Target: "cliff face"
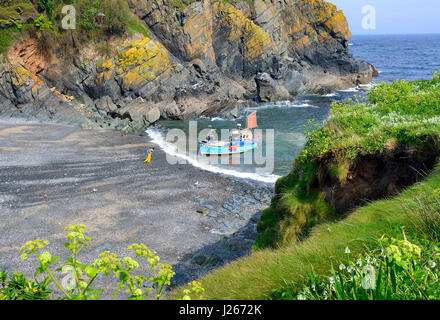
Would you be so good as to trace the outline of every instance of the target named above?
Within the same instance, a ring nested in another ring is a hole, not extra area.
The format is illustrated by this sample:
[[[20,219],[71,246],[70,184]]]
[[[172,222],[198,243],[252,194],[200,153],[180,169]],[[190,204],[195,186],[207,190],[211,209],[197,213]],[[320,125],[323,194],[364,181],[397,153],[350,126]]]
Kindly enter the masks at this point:
[[[8,53],[9,63],[2,64],[0,99],[3,104],[2,113],[12,115],[23,113],[23,104],[46,105],[37,93],[41,89],[30,86],[17,85],[11,82],[13,75],[10,70],[20,66],[41,82],[45,89],[52,88],[61,104],[69,103],[75,109],[85,110],[80,117],[92,115],[91,120],[101,126],[110,125],[126,131],[136,131],[160,118],[180,119],[220,113],[226,116],[237,116],[240,107],[249,103],[249,98],[256,96],[262,101],[285,99],[304,93],[322,93],[370,82],[375,70],[373,66],[365,62],[355,60],[348,50],[349,30],[344,14],[333,5],[321,0],[292,0],[278,1],[272,0],[238,1],[231,3],[207,0],[182,2],[177,0],[127,0],[129,7],[150,29],[148,36],[137,34],[120,39],[111,39],[111,46],[117,47],[118,55],[101,55],[90,45],[81,46],[73,62],[68,63],[54,51],[50,57],[39,56],[31,39],[17,43]],[[22,102],[17,93],[24,90],[32,98]],[[65,96],[75,98],[66,101]]]
[[[287,1],[257,0],[253,2],[238,2],[231,4],[207,0],[194,2],[179,11],[167,0],[152,1],[129,0],[129,4],[140,18],[144,20],[161,42],[177,57],[190,66],[211,72],[219,72],[235,80],[249,90],[255,90],[254,78],[258,72],[267,72],[293,95],[306,92],[321,92],[353,86],[359,83],[370,82],[374,71],[372,65],[354,60],[347,48],[348,41],[351,36],[347,22],[342,12],[337,10],[336,6],[321,0],[291,0]]]

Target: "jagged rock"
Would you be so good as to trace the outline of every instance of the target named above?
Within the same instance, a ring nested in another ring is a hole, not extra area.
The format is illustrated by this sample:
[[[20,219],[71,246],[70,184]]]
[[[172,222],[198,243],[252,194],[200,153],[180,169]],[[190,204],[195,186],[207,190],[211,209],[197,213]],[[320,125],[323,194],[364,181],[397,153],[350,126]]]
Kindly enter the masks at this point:
[[[258,73],[255,79],[257,86],[257,91],[258,97],[261,102],[265,102],[278,101],[289,100],[291,97],[288,91],[267,73]]]
[[[122,108],[118,110],[119,115],[122,117],[128,116],[134,122],[138,121],[142,121],[148,124],[151,124],[155,122],[160,119],[160,110],[156,107],[151,107],[146,101],[141,98],[139,98]]]
[[[104,96],[96,101],[95,105],[98,110],[102,110],[109,113],[115,112],[118,108],[113,102],[111,98],[108,96]]]
[[[92,128],[96,127],[89,118],[84,106],[75,101],[72,101],[66,96],[55,90],[51,90],[42,79],[20,65],[16,65],[9,63],[0,64],[0,100],[2,103],[0,110],[0,114],[29,119],[36,119],[44,121],[50,120],[55,121],[78,125],[84,128]]]

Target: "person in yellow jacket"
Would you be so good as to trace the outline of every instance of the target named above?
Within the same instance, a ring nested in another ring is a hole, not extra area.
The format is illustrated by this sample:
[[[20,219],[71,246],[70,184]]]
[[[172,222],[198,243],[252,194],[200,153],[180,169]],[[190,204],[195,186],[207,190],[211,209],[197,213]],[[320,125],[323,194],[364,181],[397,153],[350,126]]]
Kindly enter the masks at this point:
[[[148,148],[147,151],[147,157],[145,161],[145,163],[150,163],[151,161],[152,153],[153,153],[155,149],[153,146],[152,148]]]

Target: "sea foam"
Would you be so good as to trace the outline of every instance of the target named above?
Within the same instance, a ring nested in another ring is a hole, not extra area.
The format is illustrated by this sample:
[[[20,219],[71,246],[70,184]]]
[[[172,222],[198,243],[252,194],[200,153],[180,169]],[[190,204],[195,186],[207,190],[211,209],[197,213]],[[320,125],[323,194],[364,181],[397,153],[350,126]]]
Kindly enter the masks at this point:
[[[281,176],[276,175],[272,174],[263,174],[253,173],[221,168],[216,166],[200,162],[198,159],[191,157],[186,154],[179,153],[176,147],[171,143],[167,142],[162,131],[153,128],[149,128],[145,131],[151,138],[153,143],[157,144],[166,153],[171,156],[179,158],[184,160],[193,166],[202,170],[234,177],[242,179],[248,179],[265,183],[274,184]]]

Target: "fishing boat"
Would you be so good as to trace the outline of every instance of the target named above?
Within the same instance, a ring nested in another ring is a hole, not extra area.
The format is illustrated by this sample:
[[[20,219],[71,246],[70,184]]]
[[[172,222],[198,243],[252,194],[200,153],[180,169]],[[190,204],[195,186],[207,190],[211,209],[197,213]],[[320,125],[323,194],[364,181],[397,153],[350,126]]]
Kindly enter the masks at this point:
[[[241,154],[256,149],[261,142],[261,137],[254,135],[251,129],[257,128],[257,113],[255,112],[247,116],[247,128],[243,130],[241,124],[237,124],[237,129],[231,131],[231,134],[228,141],[213,140],[212,137],[216,135],[216,130],[212,128],[205,141],[200,141],[200,153],[205,156],[228,156],[236,154]]]

